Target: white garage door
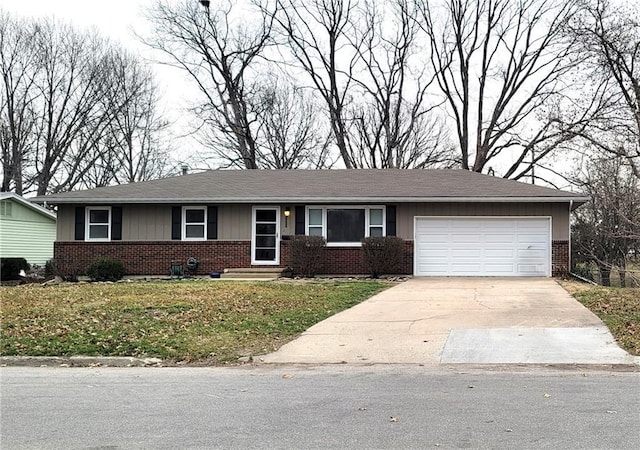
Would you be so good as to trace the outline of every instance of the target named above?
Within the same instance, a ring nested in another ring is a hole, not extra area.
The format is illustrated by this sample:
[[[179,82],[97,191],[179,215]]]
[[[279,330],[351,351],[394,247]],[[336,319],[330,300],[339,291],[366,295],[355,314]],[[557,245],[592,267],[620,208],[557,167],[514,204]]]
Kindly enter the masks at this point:
[[[444,218],[420,217],[415,219],[414,254],[414,274],[418,276],[551,276],[551,271],[551,227],[549,218],[486,218],[450,217]]]

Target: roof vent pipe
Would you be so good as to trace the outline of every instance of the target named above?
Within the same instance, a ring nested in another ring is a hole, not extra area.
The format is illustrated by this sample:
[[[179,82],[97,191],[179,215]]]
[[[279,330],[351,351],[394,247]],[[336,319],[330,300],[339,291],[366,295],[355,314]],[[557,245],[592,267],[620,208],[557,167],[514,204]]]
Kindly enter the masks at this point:
[[[182,175],[187,175],[188,171],[188,165],[184,163],[181,165]]]

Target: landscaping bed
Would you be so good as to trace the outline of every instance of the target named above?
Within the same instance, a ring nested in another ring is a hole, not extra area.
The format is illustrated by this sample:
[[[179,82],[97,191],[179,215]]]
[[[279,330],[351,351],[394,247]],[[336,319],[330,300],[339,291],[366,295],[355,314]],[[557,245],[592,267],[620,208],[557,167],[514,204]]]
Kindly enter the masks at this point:
[[[1,288],[2,304],[0,311],[0,356],[69,356],[73,355],[155,357],[162,358],[166,363],[221,364],[235,363],[240,358],[272,352],[317,322],[363,301],[392,284],[378,281],[269,282],[208,281],[158,281],[122,283],[72,283],[52,286],[28,285]]]

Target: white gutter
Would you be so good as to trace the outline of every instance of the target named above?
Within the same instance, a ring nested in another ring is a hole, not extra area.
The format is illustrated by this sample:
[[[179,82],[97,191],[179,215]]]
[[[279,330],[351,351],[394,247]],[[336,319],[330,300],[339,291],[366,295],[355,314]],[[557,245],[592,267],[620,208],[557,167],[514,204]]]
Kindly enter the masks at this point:
[[[53,197],[47,197],[45,201],[51,204],[141,204],[145,203],[182,204],[204,203],[227,204],[231,203],[250,204],[305,203],[416,203],[476,202],[487,203],[493,202],[504,203],[553,203],[578,202],[582,203],[588,201],[590,197],[335,197],[293,197],[215,198],[190,197],[174,198],[124,198],[120,197],[110,198],[82,197],[57,199]]]

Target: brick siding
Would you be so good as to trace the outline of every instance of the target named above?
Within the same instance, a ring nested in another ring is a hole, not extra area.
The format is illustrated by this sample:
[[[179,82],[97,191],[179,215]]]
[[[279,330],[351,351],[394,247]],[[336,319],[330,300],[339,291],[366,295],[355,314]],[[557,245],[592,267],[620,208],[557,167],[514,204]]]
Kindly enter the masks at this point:
[[[552,276],[557,277],[563,277],[568,275],[570,262],[569,255],[569,241],[552,241]]]
[[[103,257],[123,261],[128,275],[169,275],[172,261],[180,261],[184,263],[191,256],[199,261],[198,273],[222,272],[226,268],[251,268],[251,241],[214,241],[192,242],[175,241],[113,242],[94,243],[84,242],[54,242],[54,253],[60,272],[83,274],[93,259]],[[361,247],[326,247],[325,252],[325,274],[368,274],[369,270],[364,261]],[[565,241],[552,241],[552,276],[564,276],[568,272],[569,262],[569,243]],[[413,240],[404,241],[405,253],[401,274],[413,274]],[[287,267],[290,261],[288,241],[281,241],[281,267]]]

